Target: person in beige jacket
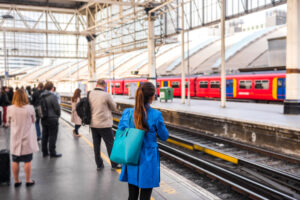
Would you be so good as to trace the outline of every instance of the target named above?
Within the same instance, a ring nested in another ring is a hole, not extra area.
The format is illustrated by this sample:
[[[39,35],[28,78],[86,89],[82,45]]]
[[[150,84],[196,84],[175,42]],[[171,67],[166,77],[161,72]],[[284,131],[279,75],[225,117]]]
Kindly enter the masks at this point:
[[[105,92],[106,83],[103,79],[99,79],[94,90],[90,91],[89,97],[89,101],[91,109],[91,120],[90,127],[92,132],[95,158],[95,161],[97,166],[97,170],[101,170],[104,166],[102,158],[100,156],[101,137],[104,141],[105,142],[108,154],[110,156],[114,140],[112,129],[113,122],[112,111],[116,110],[116,104],[109,93]],[[112,168],[121,168],[120,165],[111,161]]]
[[[78,87],[74,92],[72,99],[71,97],[71,101],[72,105],[71,103],[72,108],[71,113],[71,123],[72,121],[75,125],[75,129],[73,131],[73,135],[76,137],[80,137],[80,135],[78,131],[81,126],[82,122],[80,117],[78,115],[76,109],[77,104],[80,102],[81,92],[81,91]]]
[[[36,115],[33,106],[28,104],[28,99],[24,90],[20,89],[14,93],[12,103],[13,105],[9,106],[7,112],[7,118],[10,125],[10,138],[11,143],[10,146],[10,151],[12,155],[12,169],[15,182],[15,187],[21,186],[21,182],[19,179],[19,163],[24,161],[24,168],[26,180],[26,186],[32,186],[35,182],[31,178],[31,161],[33,157],[33,153],[38,151],[38,147],[35,126]]]

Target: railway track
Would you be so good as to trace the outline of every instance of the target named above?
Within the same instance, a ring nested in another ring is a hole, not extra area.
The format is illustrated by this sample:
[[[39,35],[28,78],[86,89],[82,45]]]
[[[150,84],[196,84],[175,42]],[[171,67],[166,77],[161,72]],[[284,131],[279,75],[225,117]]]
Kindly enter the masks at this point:
[[[159,142],[159,146],[161,154],[200,173],[205,174],[212,179],[216,179],[231,186],[231,188],[253,199],[300,199],[300,159],[276,153],[241,143],[191,130],[185,129],[167,124],[170,133],[170,137],[167,142]],[[114,113],[114,127],[116,130],[120,113]],[[66,111],[70,112],[70,104],[64,102],[61,107]]]

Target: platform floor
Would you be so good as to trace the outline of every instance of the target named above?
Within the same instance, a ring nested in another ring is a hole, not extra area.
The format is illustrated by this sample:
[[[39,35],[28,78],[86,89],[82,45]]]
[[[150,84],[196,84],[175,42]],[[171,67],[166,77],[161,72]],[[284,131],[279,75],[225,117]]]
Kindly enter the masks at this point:
[[[72,128],[66,121],[70,121],[70,115],[63,112],[62,117],[65,119],[60,121],[59,133],[57,143],[57,152],[63,154],[62,158],[43,158],[41,152],[35,153],[32,163],[32,178],[36,181],[36,185],[27,189],[24,184],[25,179],[24,170],[21,168],[20,178],[24,183],[19,189],[12,186],[0,186],[0,199],[19,199],[34,200],[39,199],[48,200],[67,199],[80,200],[84,199],[89,200],[99,199],[108,200],[116,200],[127,199],[128,195],[127,187],[127,183],[118,181],[120,170],[112,170],[110,166],[106,151],[105,145],[102,145],[102,156],[104,160],[105,169],[97,172],[94,160],[91,135],[87,127],[80,128],[80,133],[84,136],[76,140],[72,135]],[[220,199],[211,193],[189,181],[180,175],[170,170],[161,165],[161,187],[153,189],[152,200],[160,200],[164,199],[181,200],[196,200]],[[7,133],[4,133],[2,128],[0,128],[0,144],[4,145],[7,141]]]
[[[206,100],[196,100],[192,99],[189,105],[185,104],[181,104],[181,99],[175,98],[172,103],[171,101],[167,102],[156,100],[151,106],[155,108],[179,112],[188,113],[192,113],[198,115],[208,116],[218,118],[231,120],[243,122],[247,122],[262,125],[266,125],[278,128],[283,128],[293,130],[300,131],[300,115],[283,115],[283,105],[271,104],[256,103],[236,102],[226,102],[226,108],[220,108],[220,101]],[[130,99],[126,96],[121,96],[115,95],[114,100],[119,103],[122,103],[134,105],[134,99]]]

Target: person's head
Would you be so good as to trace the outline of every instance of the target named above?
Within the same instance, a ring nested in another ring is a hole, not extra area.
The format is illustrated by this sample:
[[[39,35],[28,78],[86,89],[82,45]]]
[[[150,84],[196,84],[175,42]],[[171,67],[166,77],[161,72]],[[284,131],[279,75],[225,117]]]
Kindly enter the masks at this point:
[[[78,87],[74,92],[73,96],[71,100],[73,101],[71,102],[77,102],[77,99],[80,98],[81,94],[81,91]]]
[[[6,92],[7,88],[6,86],[3,86],[1,89],[2,92]]]
[[[19,89],[15,91],[13,96],[12,103],[14,105],[18,107],[21,107],[28,104],[28,99],[26,94],[24,90],[20,89]]]
[[[51,91],[52,90],[54,86],[52,82],[50,80],[48,83],[47,81],[44,87],[45,90]]]
[[[146,83],[141,83],[139,87],[136,92],[135,99],[134,121],[136,128],[148,131],[149,129],[147,122],[147,114],[145,106],[147,104],[151,104],[155,97],[155,86],[150,82],[144,82]]]
[[[31,86],[26,86],[26,91],[27,89],[28,94],[31,94]]]
[[[98,79],[97,84],[96,82],[96,87],[106,88],[104,87],[106,87],[106,83],[104,79]]]
[[[5,92],[8,93],[9,91],[9,87],[5,87]]]
[[[38,90],[43,90],[44,88],[44,84],[43,83],[39,83],[37,87]]]

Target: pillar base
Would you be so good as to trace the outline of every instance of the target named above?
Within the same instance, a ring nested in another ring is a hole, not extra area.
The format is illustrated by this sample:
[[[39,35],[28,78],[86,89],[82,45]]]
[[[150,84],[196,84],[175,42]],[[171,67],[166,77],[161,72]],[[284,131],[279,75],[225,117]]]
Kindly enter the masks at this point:
[[[285,100],[284,103],[284,114],[300,114],[300,100]]]

